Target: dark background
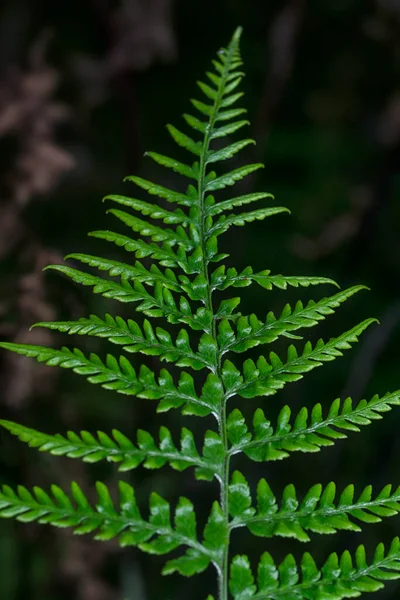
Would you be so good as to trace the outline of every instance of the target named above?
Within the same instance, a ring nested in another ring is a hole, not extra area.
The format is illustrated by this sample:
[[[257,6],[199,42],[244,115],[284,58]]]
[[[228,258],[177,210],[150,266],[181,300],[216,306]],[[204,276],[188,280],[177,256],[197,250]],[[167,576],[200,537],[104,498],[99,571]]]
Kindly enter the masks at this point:
[[[400,0],[181,0],[87,0],[64,2],[30,0],[2,0],[0,14],[0,339],[56,346],[71,340],[39,329],[27,332],[32,322],[111,312],[131,316],[133,308],[107,302],[53,274],[42,274],[42,267],[73,251],[107,252],[111,249],[84,236],[87,231],[107,227],[101,197],[110,192],[137,193],[121,180],[125,174],[134,173],[166,183],[165,174],[141,157],[149,149],[174,155],[175,150],[163,124],[177,123],[215,51],[228,40],[237,24],[244,27],[242,50],[247,74],[244,87],[257,148],[246,157],[264,160],[267,167],[245,186],[270,191],[293,213],[239,229],[226,236],[222,247],[232,249],[233,264],[287,273],[331,276],[344,287],[361,282],[372,288],[351,300],[305,339],[337,335],[365,317],[374,316],[380,320],[345,357],[312,372],[303,381],[260,403],[273,414],[286,402],[296,408],[351,395],[356,400],[399,388],[400,306],[400,189],[399,166],[400,130]],[[213,571],[191,580],[159,577],[162,560],[119,549],[117,543],[102,544],[49,528],[3,521],[0,525],[0,600],[143,600],[193,597],[202,600],[215,588]],[[166,422],[175,432],[184,423],[200,435],[207,423],[173,414],[156,416],[154,404],[107,392],[70,373],[42,367],[22,358],[1,354],[0,416],[55,433],[69,429],[110,430],[112,425],[132,437],[139,426],[154,433]],[[296,482],[300,494],[316,482],[356,483],[359,491],[370,482],[376,488],[399,480],[399,411],[394,410],[386,419],[315,455],[296,454],[286,461],[263,465],[238,461],[252,482],[265,475],[278,494],[288,482]],[[97,477],[114,487],[118,474],[108,465],[85,466],[79,462],[40,454],[1,432],[1,481],[11,484],[67,485],[74,478],[88,491]],[[400,529],[399,517],[377,525],[365,526],[364,533],[317,537],[308,547],[288,541],[251,539],[240,533],[233,537],[235,551],[250,553],[254,560],[266,548],[279,559],[290,550],[298,557],[311,548],[318,562],[336,549],[390,540]],[[154,473],[140,469],[124,476],[134,483],[145,515],[149,491],[155,489],[173,501],[177,490],[196,500],[201,524],[218,489],[214,485],[194,482],[190,470],[180,475],[165,468]],[[317,289],[267,292],[253,287],[243,291],[243,312],[255,311],[260,317],[298,298],[318,298],[329,291]],[[398,598],[399,586],[395,582],[376,595],[377,600]],[[105,353],[107,345],[81,338],[79,346]],[[257,405],[247,400],[247,413]]]

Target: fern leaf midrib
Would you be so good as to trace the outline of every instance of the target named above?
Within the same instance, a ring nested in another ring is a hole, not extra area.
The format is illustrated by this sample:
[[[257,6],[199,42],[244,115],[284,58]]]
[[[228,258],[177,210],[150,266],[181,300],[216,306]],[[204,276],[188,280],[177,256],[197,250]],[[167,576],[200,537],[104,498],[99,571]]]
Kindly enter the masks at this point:
[[[287,433],[283,434],[274,435],[270,437],[259,440],[255,440],[242,444],[236,445],[231,447],[230,452],[231,456],[252,448],[262,447],[272,443],[278,443],[283,441],[306,436],[309,434],[316,433],[320,429],[324,429],[327,427],[336,427],[340,430],[340,425],[338,421],[342,422],[352,418],[352,416],[362,415],[363,412],[367,411],[374,410],[374,406],[381,404],[388,404],[391,397],[400,398],[400,389],[388,395],[383,396],[380,400],[380,402],[371,406],[368,404],[359,408],[358,406],[350,412],[346,414],[340,414],[335,417],[327,418],[320,422],[310,426],[305,429],[297,430],[293,430]],[[323,436],[327,439],[331,439],[328,436]],[[322,432],[317,435],[324,435]]]

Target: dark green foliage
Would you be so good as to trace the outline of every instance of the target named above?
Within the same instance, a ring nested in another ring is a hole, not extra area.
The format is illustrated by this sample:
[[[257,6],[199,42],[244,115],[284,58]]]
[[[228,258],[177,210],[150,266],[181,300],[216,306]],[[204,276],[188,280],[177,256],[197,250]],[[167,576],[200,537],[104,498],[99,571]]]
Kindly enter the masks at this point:
[[[237,90],[242,78],[238,29],[227,49],[220,51],[206,82],[198,82],[203,100],[191,100],[197,116],[183,115],[193,137],[169,124],[168,129],[174,141],[196,157],[192,165],[149,151],[152,160],[190,180],[184,194],[132,175],[126,179],[157,199],[154,203],[118,195],[110,195],[104,199],[134,212],[111,207],[108,212],[134,233],[132,237],[111,231],[95,231],[91,235],[123,248],[137,259],[126,263],[86,254],[71,254],[69,258],[107,274],[91,274],[72,267],[56,265],[49,267],[105,297],[125,303],[135,303],[136,311],[148,317],[139,322],[107,314],[103,318],[94,315],[75,321],[37,323],[42,327],[74,335],[103,338],[120,347],[122,351],[156,357],[174,365],[154,371],[144,364],[136,370],[125,355],[103,357],[64,347],[57,349],[2,342],[1,347],[47,364],[67,368],[112,391],[156,401],[159,413],[178,408],[184,415],[213,416],[217,427],[206,432],[200,446],[189,429],[183,427],[178,444],[167,428],[161,427],[158,441],[148,431],[138,430],[136,443],[129,440],[121,431],[49,435],[8,421],[0,422],[7,430],[40,451],[94,463],[103,460],[116,463],[120,472],[143,466],[152,470],[168,465],[180,472],[192,466],[197,479],[210,481],[216,478],[221,488],[220,499],[212,504],[203,532],[197,533],[195,508],[189,499],[180,497],[171,515],[171,504],[154,492],[150,497],[147,518],[139,510],[131,484],[119,482],[119,503],[114,503],[105,484],[97,483],[97,504],[92,506],[76,482],[72,484],[70,496],[54,485],[49,494],[38,488],[13,490],[5,485],[0,495],[0,516],[72,528],[76,534],[93,533],[98,540],[117,538],[121,546],[136,546],[148,553],[163,555],[182,547],[184,553],[166,562],[163,572],[191,576],[214,564],[218,575],[220,600],[227,599],[228,587],[235,599],[336,600],[380,589],[382,582],[397,577],[400,570],[400,544],[396,538],[387,553],[381,544],[369,562],[361,545],[353,558],[348,552],[330,555],[320,569],[307,552],[298,567],[291,554],[277,567],[269,552],[262,555],[256,582],[247,556],[237,556],[230,561],[230,533],[239,526],[260,537],[282,536],[309,543],[311,533],[332,534],[340,530],[359,531],[362,523],[374,523],[400,512],[400,491],[387,486],[374,494],[370,485],[356,495],[352,484],[336,495],[336,484],[316,485],[301,494],[289,483],[278,500],[266,479],[261,479],[254,494],[243,473],[230,471],[230,458],[241,452],[254,461],[269,461],[287,458],[292,451],[315,452],[367,424],[400,403],[400,391],[358,402],[334,400],[329,407],[302,408],[293,419],[288,405],[282,408],[274,425],[266,416],[269,408],[255,409],[251,433],[240,410],[228,408],[231,397],[247,399],[273,395],[311,370],[341,356],[375,320],[368,318],[332,340],[288,345],[286,357],[273,351],[254,360],[237,361],[237,355],[283,337],[301,341],[298,331],[312,327],[365,287],[355,286],[318,301],[285,306],[277,317],[272,311],[263,318],[238,312],[240,297],[218,300],[217,292],[257,284],[267,290],[336,283],[327,278],[274,275],[268,270],[255,274],[250,266],[240,272],[221,263],[230,256],[219,252],[218,239],[227,229],[286,212],[287,208],[266,206],[239,213],[236,208],[271,199],[270,193],[251,193],[216,202],[213,192],[228,188],[263,166],[258,163],[223,171],[224,162],[255,142],[250,139],[234,141],[229,137],[249,123],[240,117],[247,111],[235,107],[242,95]],[[157,324],[171,323],[172,334]],[[160,198],[170,203],[169,209],[159,205]]]

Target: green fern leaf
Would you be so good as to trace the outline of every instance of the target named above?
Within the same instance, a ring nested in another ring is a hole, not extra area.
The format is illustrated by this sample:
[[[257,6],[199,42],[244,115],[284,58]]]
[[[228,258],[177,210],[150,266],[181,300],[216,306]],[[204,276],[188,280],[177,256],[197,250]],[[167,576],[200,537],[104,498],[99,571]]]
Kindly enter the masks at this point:
[[[322,534],[333,534],[340,530],[361,531],[360,527],[354,520],[364,523],[378,523],[385,517],[396,516],[400,511],[400,488],[393,492],[390,485],[384,487],[376,497],[372,498],[372,486],[366,486],[356,501],[354,488],[351,484],[345,488],[335,504],[336,486],[332,481],[324,488],[319,484],[315,485],[306,493],[302,502],[297,499],[296,491],[293,485],[286,486],[282,494],[281,506],[265,479],[260,480],[257,487],[257,511],[253,508],[249,485],[241,472],[234,472],[230,486],[230,513],[233,518],[231,528],[246,526],[254,535],[264,537],[282,536],[294,538],[302,542],[310,542],[307,531]]]
[[[134,266],[118,261],[86,254],[72,253],[64,258],[79,261],[90,266],[109,273],[110,276],[115,276],[130,280],[135,280],[153,286],[159,282],[171,290],[182,293],[184,289],[177,279],[174,273],[171,269],[167,269],[164,273],[155,265],[151,265],[150,269],[146,269],[143,264],[138,261],[135,262]]]
[[[213,217],[222,213],[233,210],[237,207],[245,205],[250,204],[257,201],[268,198],[274,198],[272,194],[264,193],[253,193],[240,196],[232,199],[219,202],[207,208],[207,215]]]
[[[195,165],[191,166],[182,163],[176,160],[160,154],[153,152],[146,152],[144,156],[149,156],[151,159],[160,165],[165,167],[171,169],[177,173],[193,180],[197,180],[198,174],[198,165],[196,169]]]
[[[180,266],[184,271],[189,273],[193,272],[190,267],[187,258],[185,250],[181,247],[175,253],[170,247],[165,244],[161,247],[153,243],[148,243],[141,240],[134,240],[127,236],[111,231],[102,231],[101,230],[91,232],[87,235],[110,242],[127,251],[135,254],[136,258],[143,258],[150,257],[159,261],[162,266],[173,268]]]
[[[148,194],[153,195],[166,200],[169,202],[188,207],[195,205],[196,201],[196,196],[192,195],[187,195],[179,193],[159,185],[136,176],[127,176],[123,180],[135,183],[139,187],[148,192]]]
[[[335,553],[330,555],[320,571],[309,553],[303,555],[301,563],[301,576],[293,555],[288,555],[278,568],[269,553],[263,553],[259,564],[257,581],[258,590],[254,584],[254,579],[247,556],[236,556],[231,563],[230,589],[235,600],[314,600],[318,598],[325,600],[339,600],[346,598],[358,597],[365,592],[373,592],[382,589],[384,581],[400,578],[400,538],[394,538],[387,553],[383,544],[377,545],[371,564],[367,560],[364,546],[359,546],[355,553],[354,560],[347,550],[339,557]]]
[[[321,338],[313,348],[311,343],[307,342],[300,356],[295,347],[291,345],[288,350],[287,362],[283,362],[273,351],[269,354],[270,364],[262,355],[256,363],[248,358],[243,365],[243,375],[239,373],[237,380],[242,379],[235,385],[227,388],[227,398],[237,394],[245,398],[275,394],[278,389],[282,389],[286,383],[296,381],[302,378],[304,373],[308,372],[327,361],[331,361],[342,355],[342,350],[351,349],[351,343],[358,341],[358,336],[370,325],[377,321],[373,319],[368,319],[336,338],[332,338],[327,344]],[[233,364],[226,360],[222,368],[231,372],[234,368]]]
[[[270,290],[276,287],[285,291],[288,286],[295,287],[306,287],[324,284],[330,284],[339,287],[338,284],[331,279],[322,277],[304,277],[277,275],[271,275],[269,270],[265,270],[259,273],[253,273],[252,267],[246,267],[239,275],[235,268],[229,268],[226,272],[226,267],[223,265],[212,273],[211,278],[213,285],[213,289],[223,290],[229,287],[246,287],[255,282],[265,289]],[[357,286],[361,289],[367,289],[362,286]]]
[[[328,315],[334,314],[334,310],[358,292],[364,290],[365,286],[354,286],[317,302],[309,301],[305,307],[302,302],[298,301],[293,309],[288,303],[283,309],[278,319],[271,310],[268,314],[265,322],[259,320],[254,314],[249,316],[241,316],[236,323],[236,333],[228,322],[222,322],[219,327],[218,340],[223,353],[230,351],[240,353],[259,345],[274,342],[278,337],[300,329],[304,327],[308,328],[316,325]]]
[[[8,421],[0,420],[0,425],[32,447],[56,456],[65,456],[69,458],[78,459],[88,463],[94,463],[104,460],[117,464],[120,472],[128,471],[136,468],[141,464],[148,469],[158,469],[168,463],[175,470],[182,471],[190,467],[195,467],[195,474],[202,480],[211,480],[216,476],[220,476],[220,461],[222,446],[221,440],[211,431],[206,433],[201,456],[198,452],[193,435],[188,429],[183,428],[181,433],[180,450],[175,445],[170,432],[165,426],[160,428],[158,444],[148,432],[141,430],[137,431],[137,447],[120,431],[112,430],[112,437],[103,432],[97,432],[97,437],[87,431],[82,431],[78,434],[69,430],[64,437],[60,434],[51,435]]]
[[[285,212],[290,212],[289,210],[283,207],[275,207],[271,208],[260,209],[240,214],[227,217],[223,216],[219,218],[215,225],[211,227],[208,233],[209,236],[218,236],[224,233],[232,226],[243,226],[248,222],[252,222],[256,220],[263,220],[268,217],[276,215]]]
[[[108,195],[103,198],[103,201],[109,200],[121,205],[126,206],[141,213],[142,215],[161,221],[166,224],[181,224],[187,226],[191,221],[190,217],[180,209],[177,209],[173,212],[169,211],[158,206],[141,200],[119,195]]]
[[[235,142],[226,147],[219,150],[211,151],[208,156],[207,161],[208,164],[217,162],[227,160],[235,156],[239,152],[250,145],[255,144],[255,141],[251,139],[248,139],[236,142]]]
[[[191,251],[195,249],[195,245],[188,237],[184,229],[178,226],[175,230],[162,228],[149,223],[124,211],[117,209],[110,209],[106,212],[113,215],[135,232],[140,233],[141,236],[146,237],[150,237],[153,242],[164,242],[170,247],[177,245],[182,246],[187,251]]]
[[[354,408],[351,398],[347,398],[343,403],[338,398],[332,403],[326,418],[324,418],[321,404],[316,404],[311,411],[310,417],[306,407],[302,408],[297,415],[292,425],[290,407],[284,406],[279,414],[275,429],[260,408],[255,411],[253,420],[254,436],[249,432],[242,413],[236,409],[229,414],[227,427],[229,439],[232,445],[231,454],[235,454],[243,451],[251,460],[260,461],[280,460],[288,457],[290,452],[299,451],[306,453],[318,452],[322,447],[332,446],[337,439],[347,438],[346,432],[359,432],[361,425],[369,425],[374,420],[382,419],[382,414],[390,411],[392,406],[400,406],[400,390],[380,397],[376,395],[370,400],[361,400]]]
[[[169,132],[176,143],[180,146],[184,148],[197,156],[201,156],[202,146],[200,142],[196,142],[188,136],[180,131],[175,127],[171,125],[167,126]]]
[[[207,192],[213,191],[220,190],[233,185],[247,176],[263,167],[264,169],[264,165],[260,163],[239,167],[229,173],[210,179],[205,188]]]
[[[57,527],[71,527],[75,534],[96,533],[95,539],[104,541],[117,538],[121,546],[139,546],[142,550],[150,553],[165,554],[182,545],[194,548],[198,552],[207,560],[207,566],[215,557],[215,553],[197,540],[195,519],[193,505],[185,498],[180,499],[175,514],[175,526],[172,526],[170,518],[170,505],[157,494],[153,493],[150,498],[150,516],[148,521],[143,519],[137,505],[133,488],[125,482],[119,482],[120,505],[119,510],[116,509],[106,486],[99,481],[96,485],[98,500],[93,509],[80,487],[74,482],[71,486],[71,498],[57,486],[51,486],[51,496],[36,486],[32,493],[20,485],[16,493],[8,486],[3,486],[0,496],[0,518],[13,517],[22,522],[36,521],[42,524],[50,524]]]
[[[76,283],[93,288],[92,292],[123,303],[138,302],[136,310],[142,312],[147,316],[158,318],[166,317],[169,322],[176,324],[180,322],[188,325],[194,330],[209,330],[212,314],[201,306],[194,315],[187,298],[181,296],[179,300],[179,307],[168,288],[159,281],[154,284],[154,296],[136,279],[132,286],[127,279],[121,279],[121,283],[104,279],[64,265],[52,265],[46,268],[57,271],[72,279]]]
[[[178,385],[175,385],[171,374],[165,369],[161,369],[158,380],[152,371],[143,364],[138,375],[126,357],[122,356],[118,360],[109,353],[104,363],[96,354],[92,353],[87,357],[78,349],[71,350],[65,347],[59,350],[39,346],[10,343],[0,343],[0,347],[28,357],[35,358],[38,362],[53,366],[72,369],[75,373],[86,376],[89,382],[102,385],[105,389],[113,390],[126,395],[132,395],[151,400],[159,400],[158,412],[165,412],[170,409],[182,407],[182,413],[203,416],[211,413],[215,414],[218,398],[209,393],[207,383],[203,387],[204,393],[199,397],[196,392],[193,379],[189,374],[182,372],[179,379]]]
[[[83,335],[104,338],[116,345],[121,345],[126,352],[133,353],[137,352],[150,356],[159,356],[161,360],[175,363],[180,367],[190,367],[195,370],[207,369],[215,370],[213,359],[216,351],[216,345],[210,337],[204,334],[200,339],[197,352],[192,349],[188,332],[181,328],[174,341],[169,332],[159,327],[154,328],[148,320],[144,320],[142,328],[135,322],[106,314],[103,319],[95,315],[75,321],[47,322],[36,323],[33,327],[43,327],[72,335]]]
[[[226,125],[221,127],[215,127],[211,135],[211,140],[222,138],[233,134],[240,129],[245,126],[250,125],[250,122],[246,120],[241,120]]]

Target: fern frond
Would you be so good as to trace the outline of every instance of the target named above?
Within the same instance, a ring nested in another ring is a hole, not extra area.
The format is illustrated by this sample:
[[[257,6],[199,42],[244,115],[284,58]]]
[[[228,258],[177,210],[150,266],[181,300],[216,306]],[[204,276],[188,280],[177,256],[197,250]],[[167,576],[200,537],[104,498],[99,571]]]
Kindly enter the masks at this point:
[[[127,251],[135,254],[136,258],[145,258],[150,257],[159,261],[162,266],[175,268],[179,265],[183,270],[187,263],[186,252],[181,247],[175,252],[168,246],[164,243],[161,247],[154,243],[148,243],[141,240],[135,240],[127,236],[108,230],[91,231],[88,235],[92,237],[110,242]]]
[[[190,467],[195,467],[195,476],[201,480],[211,480],[216,476],[221,477],[221,454],[223,456],[223,444],[219,437],[212,431],[206,432],[201,455],[197,450],[192,432],[185,428],[182,429],[180,440],[180,449],[175,445],[170,432],[165,426],[160,428],[158,444],[150,433],[143,430],[137,430],[137,447],[123,434],[119,431],[114,429],[111,436],[103,432],[99,431],[96,436],[87,431],[82,431],[78,434],[69,430],[64,436],[60,434],[51,435],[5,420],[0,420],[0,425],[24,442],[42,452],[48,452],[52,455],[78,459],[88,463],[94,463],[104,460],[117,464],[120,472],[128,471],[136,468],[141,465],[148,469],[158,469],[168,464],[177,471],[183,471]]]
[[[317,302],[310,300],[305,307],[302,302],[298,301],[293,309],[288,303],[277,318],[271,310],[267,316],[265,322],[261,321],[253,314],[249,316],[242,316],[238,319],[234,330],[228,322],[222,322],[219,327],[218,339],[222,354],[232,351],[236,353],[241,353],[258,345],[272,343],[280,336],[289,334],[304,327],[308,328],[316,325],[328,315],[334,314],[334,310],[358,292],[364,290],[366,286],[353,286],[332,296],[324,298]]]
[[[245,213],[232,215],[228,217],[224,215],[220,217],[217,221],[208,231],[208,236],[218,236],[226,232],[231,226],[243,226],[248,222],[252,222],[256,220],[263,220],[268,217],[276,215],[285,212],[290,212],[286,207],[273,207],[271,208],[267,208],[250,211]]]
[[[141,550],[154,554],[166,554],[181,546],[186,546],[194,550],[202,570],[218,558],[216,549],[209,544],[207,526],[214,532],[212,514],[205,529],[203,544],[198,541],[196,531],[196,519],[192,503],[187,498],[180,498],[175,514],[174,525],[170,522],[170,504],[155,492],[150,495],[150,515],[148,520],[142,519],[135,497],[134,489],[125,482],[119,481],[120,506],[117,511],[106,486],[99,481],[96,485],[98,500],[93,508],[77,483],[71,483],[71,497],[57,486],[51,486],[51,495],[36,486],[32,493],[20,485],[16,493],[8,486],[3,486],[0,496],[0,517],[5,518],[13,517],[22,522],[31,522],[36,521],[42,524],[50,524],[57,527],[70,527],[75,534],[96,533],[95,539],[104,541],[116,538],[121,546],[138,546]]]
[[[201,142],[196,142],[191,138],[187,135],[178,130],[177,128],[168,123],[167,128],[171,136],[176,143],[190,152],[199,157],[200,157],[202,150],[202,146]]]
[[[270,364],[262,355],[255,364],[250,358],[243,363],[243,375],[229,360],[225,361],[222,374],[226,389],[226,398],[236,395],[246,398],[253,398],[257,396],[266,396],[275,394],[277,390],[281,389],[289,382],[293,382],[302,378],[304,373],[308,372],[317,367],[342,355],[342,350],[351,349],[351,344],[358,341],[358,336],[369,326],[374,323],[377,319],[367,319],[362,322],[340,336],[332,339],[326,343],[320,338],[313,348],[311,342],[307,342],[300,355],[293,345],[289,346],[287,356],[287,361],[283,362],[275,352],[269,354]]]
[[[118,209],[109,209],[106,214],[111,214],[135,232],[144,237],[148,237],[154,242],[165,242],[170,248],[176,245],[181,246],[187,251],[191,251],[195,249],[194,241],[190,240],[185,230],[181,226],[177,226],[175,230],[168,228],[161,228],[126,212]]]
[[[228,436],[232,447],[230,451],[232,455],[242,451],[250,458],[258,462],[284,459],[288,457],[290,452],[300,451],[305,453],[310,452],[318,452],[321,448],[334,445],[335,440],[347,438],[347,432],[360,432],[360,426],[370,425],[372,421],[382,419],[382,414],[390,411],[393,406],[400,406],[400,390],[380,396],[376,395],[369,401],[362,399],[354,408],[351,398],[347,398],[342,404],[338,397],[331,405],[327,415],[324,419],[321,404],[317,404],[312,408],[310,416],[307,408],[303,407],[291,423],[291,410],[289,406],[284,406],[280,411],[275,428],[266,417],[262,409],[257,409],[254,414],[253,422],[254,434],[250,433],[242,413],[237,409],[231,412],[228,418],[227,426]]]
[[[249,484],[240,471],[234,471],[229,489],[230,499],[231,529],[246,526],[253,535],[267,538],[275,536],[290,537],[302,542],[309,542],[310,538],[306,531],[321,534],[333,534],[340,530],[361,531],[360,527],[354,520],[364,523],[376,523],[382,521],[381,517],[396,516],[400,511],[400,487],[392,492],[392,485],[387,485],[373,499],[371,486],[366,486],[356,500],[354,485],[348,485],[335,502],[336,486],[332,481],[324,488],[319,484],[313,486],[305,495],[303,500],[299,502],[295,488],[292,484],[285,487],[280,505],[266,480],[262,478],[257,486],[257,511],[253,508]]]
[[[126,357],[122,356],[118,360],[113,356],[108,354],[104,363],[97,355],[92,353],[87,357],[78,349],[71,350],[65,347],[59,350],[39,346],[9,343],[0,343],[0,347],[31,358],[35,358],[38,362],[53,366],[72,369],[77,374],[86,376],[90,383],[99,384],[106,389],[113,390],[126,395],[134,395],[141,398],[153,400],[159,400],[158,411],[164,412],[173,408],[182,408],[183,414],[191,414],[201,416],[216,414],[216,407],[222,393],[222,385],[217,386],[218,392],[213,386],[214,382],[212,373],[207,378],[200,396],[196,392],[193,379],[187,372],[181,372],[178,384],[175,384],[171,375],[166,369],[162,369],[157,379],[155,373],[142,364],[138,375]]]
[[[162,284],[173,291],[182,293],[186,291],[179,282],[171,269],[167,269],[163,272],[153,263],[148,270],[141,262],[137,261],[132,265],[118,261],[97,256],[79,253],[72,253],[65,257],[66,260],[71,259],[98,269],[102,271],[107,271],[110,276],[115,277],[119,277],[129,280],[135,280],[153,286],[158,282]]]
[[[151,158],[155,162],[160,165],[170,169],[177,173],[193,180],[197,181],[198,175],[198,163],[195,163],[191,166],[187,165],[176,160],[160,154],[155,152],[146,152],[145,155]]]
[[[222,161],[227,160],[233,157],[239,152],[250,145],[255,144],[255,141],[251,139],[247,139],[235,142],[234,142],[227,146],[218,150],[210,151],[207,160],[207,164],[218,162]]]
[[[262,163],[256,163],[236,168],[228,173],[217,177],[214,173],[212,178],[210,177],[205,187],[205,191],[208,192],[225,189],[227,187],[233,186],[233,185],[247,176],[260,169],[265,167]],[[287,213],[289,211],[286,209]]]
[[[297,276],[271,275],[271,271],[265,270],[258,273],[254,273],[252,267],[247,267],[239,274],[235,268],[227,268],[223,265],[215,270],[211,275],[211,280],[214,290],[224,290],[230,287],[246,287],[255,282],[265,289],[270,290],[274,287],[279,289],[286,290],[288,286],[295,287],[306,287],[324,284],[329,284],[339,287],[337,283],[330,278],[320,277]],[[367,288],[361,286],[362,290]]]
[[[243,127],[250,124],[250,122],[246,120],[240,120],[221,127],[215,127],[211,133],[211,140],[222,138],[231,135]]]
[[[103,201],[109,200],[121,205],[126,206],[141,213],[142,215],[161,221],[166,224],[180,224],[186,226],[192,222],[191,218],[179,208],[172,212],[165,209],[157,205],[133,198],[119,195],[108,195],[103,198]]]
[[[77,321],[43,322],[36,323],[33,327],[43,327],[72,335],[84,335],[103,338],[114,344],[122,346],[126,352],[134,353],[138,352],[150,356],[158,356],[162,360],[175,363],[178,367],[189,367],[195,370],[207,369],[215,371],[215,361],[213,361],[216,351],[216,346],[214,340],[205,334],[201,337],[197,353],[191,347],[189,335],[185,329],[181,329],[173,341],[169,332],[159,327],[154,328],[148,320],[144,320],[142,328],[133,320],[125,320],[119,316],[114,317],[106,313],[104,319],[92,314],[89,318],[82,318]]]
[[[46,268],[63,273],[75,282],[92,288],[93,293],[124,303],[139,302],[136,310],[142,312],[147,316],[158,318],[165,317],[171,323],[176,324],[180,322],[189,325],[192,329],[205,331],[209,330],[212,319],[212,314],[201,306],[193,315],[191,304],[185,296],[180,297],[178,306],[170,290],[159,281],[155,282],[154,289],[154,295],[146,289],[140,281],[135,280],[133,285],[126,279],[121,278],[121,283],[112,281],[63,265],[52,265]]]
[[[250,204],[257,201],[268,198],[274,198],[273,194],[265,193],[251,193],[227,200],[212,204],[206,208],[206,212],[207,216],[214,217],[222,213],[233,210],[237,207],[245,205]]]
[[[151,182],[137,176],[128,176],[123,179],[135,184],[142,189],[146,191],[149,195],[153,195],[166,200],[169,202],[188,207],[195,205],[197,202],[197,197],[195,193],[195,189],[191,187],[188,188],[188,194],[182,194],[164,187],[153,182]]]
[[[318,598],[326,600],[337,600],[358,597],[365,592],[374,592],[383,588],[383,582],[400,578],[400,539],[394,538],[387,553],[382,543],[376,547],[372,561],[368,563],[364,546],[358,546],[353,558],[349,551],[345,551],[339,556],[335,553],[331,554],[320,570],[309,552],[303,555],[299,569],[292,554],[287,555],[278,568],[268,551],[262,555],[258,568],[257,588],[247,555],[234,556],[231,566],[230,590],[235,600],[314,600]]]
[[[260,408],[254,412],[252,432],[239,409],[227,414],[227,401],[234,396],[249,398],[271,395],[313,369],[342,355],[376,319],[367,319],[335,338],[308,343],[299,351],[291,344],[284,360],[274,352],[244,362],[240,369],[225,356],[228,352],[240,353],[281,338],[303,339],[297,332],[315,326],[365,286],[355,286],[315,302],[286,304],[278,316],[269,311],[265,320],[238,312],[241,297],[217,297],[219,292],[256,284],[267,290],[337,283],[326,277],[289,276],[246,268],[240,271],[220,263],[230,255],[218,251],[219,237],[230,228],[289,211],[285,207],[249,206],[272,196],[266,193],[248,193],[219,201],[217,192],[231,186],[264,166],[258,163],[222,170],[226,163],[255,141],[249,138],[224,140],[248,124],[238,103],[243,95],[239,88],[243,75],[239,47],[240,27],[227,48],[220,51],[205,81],[199,81],[200,100],[193,99],[194,114],[184,114],[184,129],[170,125],[166,126],[174,142],[194,157],[182,162],[152,151],[147,154],[155,163],[186,178],[186,190],[182,193],[133,175],[125,178],[157,201],[114,195],[104,197],[115,204],[108,211],[133,232],[129,236],[110,231],[95,231],[88,235],[111,243],[134,255],[137,261],[127,262],[77,252],[68,256],[103,273],[90,274],[61,264],[48,267],[104,297],[135,304],[137,311],[180,327],[170,333],[145,319],[142,324],[106,314],[103,319],[94,315],[74,321],[43,322],[36,325],[50,330],[105,339],[131,353],[140,353],[173,363],[172,369],[153,370],[144,365],[135,369],[126,357],[86,355],[80,350],[0,342],[0,347],[46,364],[67,368],[95,383],[119,393],[156,401],[158,413],[177,408],[185,415],[216,417],[215,431],[206,430],[199,449],[190,430],[183,428],[178,443],[166,427],[161,427],[158,438],[140,429],[132,442],[120,431],[90,433],[85,431],[51,435],[8,421],[0,421],[0,426],[37,450],[89,462],[110,461],[121,471],[168,466],[180,472],[193,467],[196,479],[218,482],[220,502],[213,502],[202,536],[198,538],[195,511],[190,499],[180,498],[171,521],[171,504],[153,492],[147,520],[141,516],[132,486],[119,482],[119,506],[114,505],[106,485],[97,483],[97,504],[93,507],[77,484],[73,482],[70,496],[54,485],[49,494],[37,487],[31,492],[21,486],[16,492],[5,485],[0,493],[0,516],[72,528],[77,534],[94,533],[97,540],[117,539],[122,546],[134,545],[151,554],[165,554],[184,546],[183,553],[166,562],[163,572],[192,576],[213,564],[218,574],[218,600],[228,600],[231,531],[242,526],[259,537],[284,536],[308,543],[310,533],[331,534],[340,530],[359,531],[361,523],[375,523],[400,512],[400,489],[385,488],[373,497],[371,485],[355,497],[354,486],[348,485],[336,499],[336,484],[314,485],[300,500],[293,485],[286,486],[278,500],[265,479],[259,480],[255,502],[244,474],[230,471],[231,457],[242,452],[253,461],[269,461],[287,458],[292,451],[316,452],[368,424],[400,404],[400,390],[353,406],[351,399],[333,401],[325,418],[320,403],[309,412],[304,406],[293,419],[289,407],[284,406],[273,425]],[[338,600],[381,588],[383,581],[400,577],[400,541],[395,539],[387,554],[380,544],[371,563],[367,563],[362,545],[355,554],[355,566],[349,552],[331,555],[320,570],[306,553],[299,567],[290,553],[278,568],[268,552],[261,557],[256,586],[247,556],[237,556],[231,563],[230,589],[235,600]],[[197,390],[194,378],[183,367],[203,372]],[[170,203],[168,209],[157,205],[160,198]]]

